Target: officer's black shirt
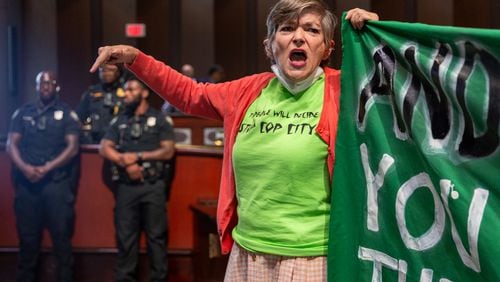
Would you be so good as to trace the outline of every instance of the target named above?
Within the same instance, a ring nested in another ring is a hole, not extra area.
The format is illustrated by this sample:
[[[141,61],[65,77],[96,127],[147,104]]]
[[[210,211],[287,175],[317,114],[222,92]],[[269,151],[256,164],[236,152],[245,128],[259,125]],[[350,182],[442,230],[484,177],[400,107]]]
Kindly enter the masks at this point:
[[[93,85],[86,91],[82,95],[81,100],[76,110],[77,113],[84,126],[89,126],[91,137],[81,139],[83,143],[99,143],[101,138],[103,137],[108,127],[110,122],[114,117],[123,112],[124,106],[123,102],[124,96],[124,91],[121,87],[121,83],[117,81],[111,84],[106,84],[102,83]]]
[[[168,116],[153,108],[149,107],[145,114],[138,117],[124,113],[113,119],[107,132],[104,138],[112,141],[118,146],[117,149],[121,152],[131,152],[150,151],[160,148],[160,142],[162,141],[174,139],[174,132]]]
[[[16,132],[21,134],[22,136],[19,146],[19,150],[23,161],[29,164],[37,166],[42,165],[58,156],[67,146],[65,138],[66,135],[79,135],[80,129],[80,125],[77,114],[65,103],[56,98],[55,100],[45,107],[39,100],[28,103],[22,106],[14,112],[11,119],[10,132]]]

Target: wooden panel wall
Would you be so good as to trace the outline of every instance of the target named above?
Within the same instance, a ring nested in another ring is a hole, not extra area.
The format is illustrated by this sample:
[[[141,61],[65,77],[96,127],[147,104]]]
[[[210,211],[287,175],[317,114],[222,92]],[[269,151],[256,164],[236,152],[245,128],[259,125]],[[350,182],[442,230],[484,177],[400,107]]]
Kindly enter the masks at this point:
[[[178,59],[178,70],[182,64],[189,63],[195,68],[195,76],[200,77],[205,77],[210,66],[217,62],[215,58],[214,15],[214,0],[182,0],[180,19],[180,24],[177,28],[180,33],[180,41],[171,43],[179,46],[180,52]]]
[[[2,56],[0,59],[0,93],[8,93],[8,60],[6,56]],[[0,0],[0,38],[7,38],[8,26],[9,25],[7,17],[7,0]],[[4,120],[8,120],[8,110],[4,108],[9,104],[6,100],[7,95],[2,95],[0,98],[0,111],[3,113],[0,119]],[[8,50],[8,44],[7,40],[0,40],[0,54],[7,54]],[[7,132],[7,123],[3,122],[4,123],[0,123],[0,137],[2,132]]]
[[[498,17],[500,12],[499,1],[495,0],[477,0],[473,1],[463,0],[455,0],[454,15],[455,21],[455,25],[460,26],[477,27],[481,27],[500,28]]]
[[[11,184],[11,178],[10,174],[11,168],[11,164],[9,159],[6,153],[2,150],[0,153],[0,179],[2,179],[0,186],[0,194],[1,192],[0,201],[1,201],[0,206],[1,225],[3,226],[0,236],[1,247],[8,247],[17,246],[17,238],[15,226],[14,207],[13,208],[14,191]]]
[[[8,122],[18,103],[20,90],[19,75],[20,61],[20,54],[21,46],[19,46],[22,29],[21,12],[21,7],[19,1],[9,0],[0,0],[0,39],[0,54],[4,54],[0,58],[0,140],[5,139],[8,128]]]
[[[57,4],[57,33],[58,63],[59,61],[58,71],[59,83],[62,87],[61,98],[73,107],[77,105],[80,100],[80,96],[88,87],[92,82],[92,77],[88,71],[92,62],[96,55],[97,51],[92,49],[92,43],[91,6],[89,1],[85,0],[80,0],[68,1],[60,0]]]
[[[443,0],[439,1],[431,0],[418,0],[417,20],[428,24],[443,25],[453,25],[453,11],[454,13],[453,4],[453,0]]]
[[[249,35],[248,31],[253,23],[252,29],[255,25],[255,5],[247,5],[248,1],[215,0],[214,7],[215,32],[214,36],[215,40],[215,56],[216,62],[224,67],[228,81],[229,80],[235,79],[252,72],[247,68],[250,68],[249,60],[254,59],[255,63],[255,55],[253,55],[253,48],[256,44],[256,37],[255,33]]]
[[[41,70],[52,70],[58,72],[58,66],[57,25],[56,0],[25,0],[23,3],[23,29],[20,34],[24,41],[21,58],[19,62],[23,66],[22,70],[25,75],[21,82],[21,101],[26,102],[36,97],[35,86],[35,77]]]
[[[176,68],[187,62],[195,65],[198,76],[204,76],[209,65],[219,63],[225,67],[228,80],[251,73],[269,70],[269,65],[262,48],[262,41],[265,35],[265,17],[276,0],[250,0],[240,1],[218,0],[174,0],[170,1],[156,0],[146,1],[128,0],[124,1],[82,0],[67,1],[63,0],[25,0],[21,1],[3,0],[3,13],[8,15],[9,22],[21,22],[20,46],[24,46],[20,63],[21,100],[6,101],[17,104],[13,108],[33,97],[33,76],[42,68],[52,68],[59,72],[63,99],[73,106],[77,104],[81,94],[98,77],[89,74],[88,69],[96,54],[98,45],[112,43],[122,43],[135,45],[158,58],[169,62]],[[385,20],[416,21],[427,23],[476,27],[500,28],[500,2],[495,0],[406,0],[400,1],[378,0],[327,0],[339,17],[344,10],[357,6],[378,12]],[[147,24],[147,37],[143,39],[126,39],[123,34],[124,22],[140,21]],[[339,68],[341,53],[338,41],[333,65]],[[3,63],[0,72],[0,81],[6,81],[8,74]],[[0,126],[0,135],[5,134],[7,121]],[[5,50],[5,44],[0,46],[0,50]]]
[[[266,21],[270,8],[277,0],[258,0],[257,3],[257,12],[255,24],[256,24],[256,46],[254,46],[255,50],[256,58],[255,60],[257,63],[255,72],[260,72],[269,71],[270,62],[265,53],[263,45],[263,41],[267,35],[267,30]]]
[[[173,25],[178,26],[177,20],[174,15],[180,13],[177,6],[180,1],[176,0],[177,1],[137,1],[137,9],[136,22],[146,24],[146,37],[142,38],[136,39],[137,45],[140,49],[149,54],[162,61],[176,63],[175,58],[179,55],[170,50],[168,46],[176,46],[176,44],[172,44],[172,42],[177,42],[179,34],[174,34],[173,29],[170,27]]]
[[[387,19],[401,21],[411,21],[407,20],[407,1],[386,1],[374,0],[370,2],[368,8],[378,13],[382,19]]]

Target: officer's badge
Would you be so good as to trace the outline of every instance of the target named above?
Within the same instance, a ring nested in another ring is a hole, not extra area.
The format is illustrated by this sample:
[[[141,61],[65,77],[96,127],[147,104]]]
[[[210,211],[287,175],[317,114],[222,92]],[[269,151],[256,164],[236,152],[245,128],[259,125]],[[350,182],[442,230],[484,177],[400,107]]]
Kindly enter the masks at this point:
[[[150,127],[152,127],[156,125],[156,117],[149,117],[147,120],[147,125]]]
[[[55,111],[54,114],[54,119],[57,120],[62,120],[64,113],[63,111],[59,110],[57,111]]]
[[[103,93],[101,92],[93,92],[92,95],[94,98],[99,98],[103,96]]]
[[[75,111],[71,111],[70,113],[71,119],[72,117],[75,121],[79,122],[79,118],[76,112]]]
[[[117,88],[116,93],[117,96],[121,98],[125,96],[124,90],[121,88]]]

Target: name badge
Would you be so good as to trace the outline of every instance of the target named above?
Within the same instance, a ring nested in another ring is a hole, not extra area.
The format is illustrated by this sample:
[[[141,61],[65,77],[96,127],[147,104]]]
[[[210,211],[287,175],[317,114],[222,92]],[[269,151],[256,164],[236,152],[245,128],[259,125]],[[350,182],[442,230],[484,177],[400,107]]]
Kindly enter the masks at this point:
[[[59,110],[57,111],[55,111],[54,114],[54,119],[57,120],[62,120],[64,112]]]

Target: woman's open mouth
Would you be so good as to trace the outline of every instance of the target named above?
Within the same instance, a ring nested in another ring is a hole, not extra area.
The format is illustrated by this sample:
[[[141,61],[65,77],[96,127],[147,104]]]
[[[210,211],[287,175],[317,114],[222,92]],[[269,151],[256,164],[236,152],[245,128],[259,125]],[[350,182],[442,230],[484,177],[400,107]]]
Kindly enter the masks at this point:
[[[296,49],[291,51],[289,58],[290,63],[293,67],[298,68],[302,67],[306,64],[307,58],[305,51],[298,49]]]

